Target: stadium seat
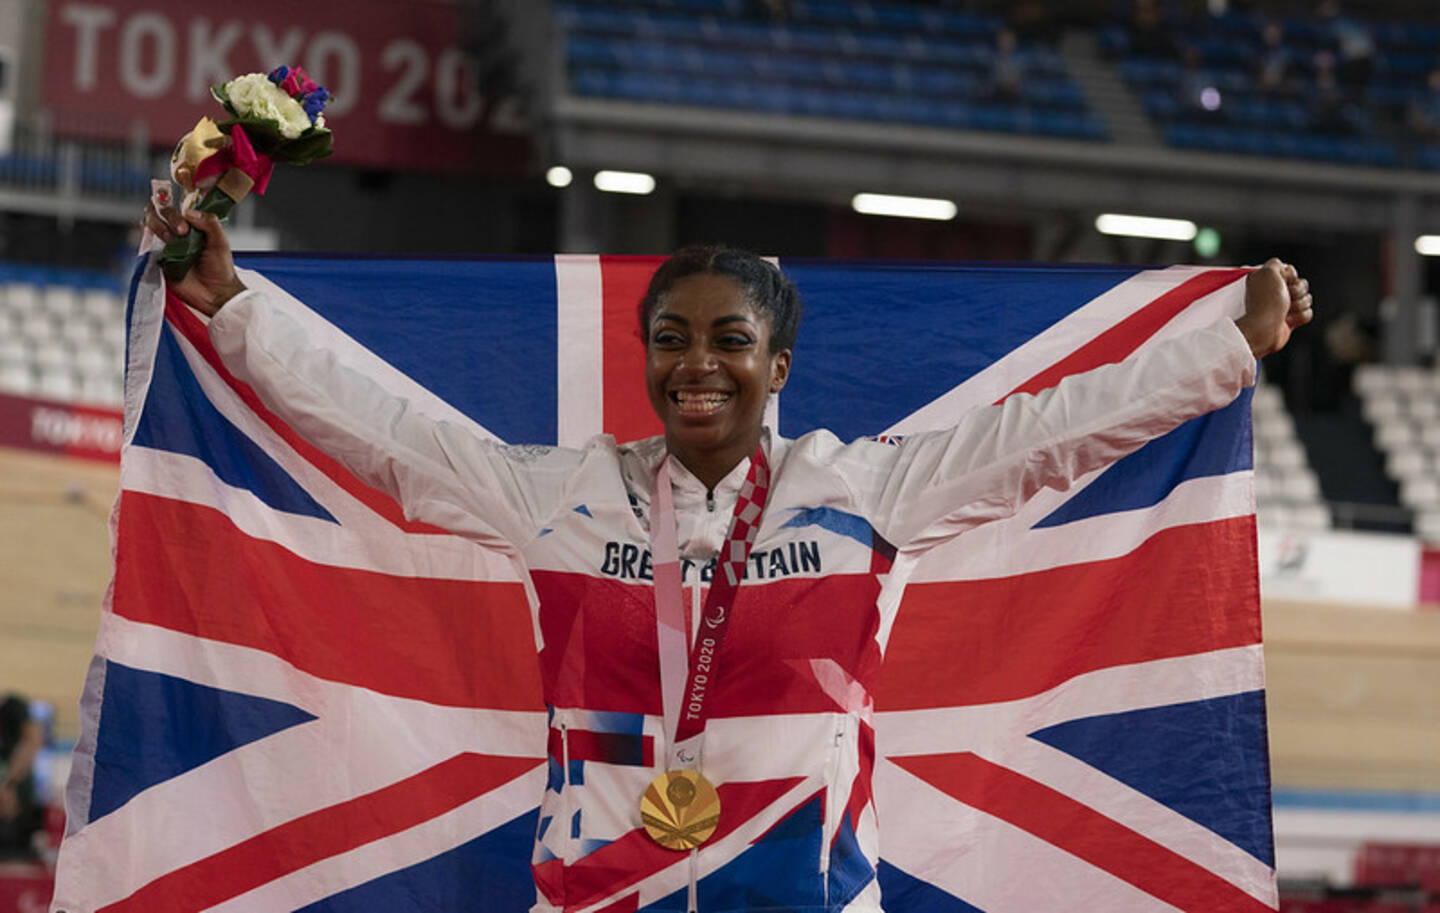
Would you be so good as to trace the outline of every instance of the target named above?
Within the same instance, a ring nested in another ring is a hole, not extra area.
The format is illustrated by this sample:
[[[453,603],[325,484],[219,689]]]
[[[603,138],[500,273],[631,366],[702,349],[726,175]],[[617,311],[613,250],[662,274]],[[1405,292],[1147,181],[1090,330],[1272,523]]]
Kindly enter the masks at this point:
[[[1414,423],[1428,423],[1440,420],[1440,399],[1432,392],[1427,390],[1413,394],[1405,400],[1405,412]]]
[[[1355,370],[1352,381],[1353,388],[1358,395],[1365,397],[1377,394],[1391,392],[1394,388],[1392,374],[1387,366],[1374,363],[1367,363],[1358,366]]]
[[[123,385],[121,377],[116,373],[102,370],[102,372],[82,374],[78,397],[85,402],[99,405],[118,406],[123,402]]]
[[[1405,480],[1400,483],[1400,500],[1403,505],[1416,510],[1440,509],[1440,479],[1433,476],[1425,476]]]
[[[1431,374],[1426,368],[1411,366],[1394,366],[1390,368],[1390,373],[1395,390],[1404,395],[1409,396],[1426,391],[1431,385]]]
[[[3,293],[7,306],[12,312],[22,315],[38,310],[40,306],[40,287],[27,282],[10,282],[3,287]]]
[[[76,349],[70,363],[80,372],[111,373],[115,367],[115,360],[100,344],[90,343]]]
[[[54,284],[45,287],[41,293],[41,307],[52,319],[58,323],[68,319],[77,314],[80,308],[80,295],[74,287],[68,285]]]
[[[1293,421],[1287,413],[1263,414],[1257,412],[1254,416],[1254,431],[1257,442],[1262,442],[1266,444],[1282,444],[1296,439],[1296,430]]]
[[[17,332],[22,337],[36,342],[49,339],[57,333],[57,325],[49,314],[38,308],[22,315],[18,321]]]
[[[1264,527],[1284,529],[1292,528],[1294,524],[1294,510],[1287,504],[1277,501],[1257,503],[1257,525]]]
[[[72,366],[74,355],[73,349],[57,337],[50,337],[36,342],[32,352],[32,363],[42,372],[51,369],[67,369]]]
[[[33,373],[26,365],[15,362],[0,362],[0,388],[10,393],[18,395],[28,395],[34,392],[35,386],[35,378]]]
[[[1285,471],[1280,477],[1276,488],[1277,494],[1293,502],[1317,502],[1320,496],[1320,488],[1315,473],[1307,467],[1300,467]]]
[[[1377,445],[1382,451],[1411,446],[1418,442],[1418,436],[1414,427],[1406,417],[1399,415],[1375,423],[1375,440]]]
[[[84,291],[82,295],[82,311],[93,320],[102,322],[123,321],[124,317],[124,303],[120,296],[114,292],[106,289],[92,288]]]
[[[1291,528],[1305,532],[1321,532],[1326,530],[1330,527],[1332,520],[1329,509],[1323,503],[1314,502],[1291,507],[1289,523]]]
[[[716,14],[711,7],[723,0],[695,0],[697,7],[660,0],[634,0],[616,5],[586,0],[558,7],[570,87],[576,94],[641,102],[744,109],[768,113],[907,123],[943,128],[1028,133],[1098,141],[1107,137],[1106,126],[1088,110],[1083,94],[1066,71],[1064,58],[1049,49],[1023,45],[1016,52],[1027,74],[1019,102],[982,103],[991,74],[999,18],[921,8],[908,4],[849,4],[823,0],[795,4],[782,24],[740,14]]]
[[[1362,398],[1361,413],[1365,420],[1376,426],[1387,421],[1399,418],[1405,414],[1402,400],[1392,387],[1382,391],[1366,395]]]
[[[1440,543],[1440,510],[1423,510],[1417,512],[1414,521],[1416,536],[1429,543]]]
[[[1265,468],[1258,466],[1254,469],[1253,481],[1255,496],[1258,502],[1268,501],[1276,497],[1276,490],[1275,477]]]
[[[1296,441],[1287,440],[1274,443],[1268,447],[1268,461],[1270,466],[1277,470],[1284,471],[1297,470],[1305,468],[1307,464],[1303,448]]]
[[[1416,448],[1404,448],[1390,451],[1385,457],[1386,469],[1390,476],[1398,480],[1427,476],[1434,471],[1434,462],[1430,451]]]
[[[53,367],[39,370],[34,390],[35,394],[44,397],[64,401],[74,400],[79,392],[79,387],[74,374],[68,367]]]
[[[58,326],[58,337],[78,350],[100,337],[101,325],[86,314],[81,313],[73,315]]]
[[[1418,442],[1428,451],[1432,453],[1440,452],[1440,424],[1432,423],[1423,425],[1418,429]]]
[[[8,334],[0,337],[0,365],[11,364],[25,364],[30,361],[32,346],[25,340],[18,336]]]

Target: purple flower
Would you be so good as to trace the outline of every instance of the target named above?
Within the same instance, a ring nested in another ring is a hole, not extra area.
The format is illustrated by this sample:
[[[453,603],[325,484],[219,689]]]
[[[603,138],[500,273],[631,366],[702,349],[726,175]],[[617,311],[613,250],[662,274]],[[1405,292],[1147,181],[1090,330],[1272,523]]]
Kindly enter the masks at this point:
[[[291,68],[285,65],[280,65],[268,74],[269,81],[278,85],[282,83],[289,77]]]

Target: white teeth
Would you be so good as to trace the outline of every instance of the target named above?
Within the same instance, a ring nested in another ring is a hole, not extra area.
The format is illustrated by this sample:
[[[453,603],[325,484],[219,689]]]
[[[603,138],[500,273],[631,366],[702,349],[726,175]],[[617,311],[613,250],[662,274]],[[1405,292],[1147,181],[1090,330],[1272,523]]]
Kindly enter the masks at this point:
[[[729,394],[718,392],[703,392],[675,391],[675,400],[683,412],[705,412],[717,409],[730,399]]]

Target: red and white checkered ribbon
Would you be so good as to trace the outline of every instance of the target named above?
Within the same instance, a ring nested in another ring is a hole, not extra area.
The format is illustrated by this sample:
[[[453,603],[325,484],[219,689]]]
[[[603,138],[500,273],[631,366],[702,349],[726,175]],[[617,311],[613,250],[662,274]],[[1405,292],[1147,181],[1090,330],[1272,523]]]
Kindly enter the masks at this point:
[[[750,552],[758,532],[770,484],[770,471],[763,449],[758,447],[737,499],[729,531],[721,549],[687,664],[686,654],[689,632],[684,610],[678,538],[667,455],[657,471],[651,518],[651,543],[663,711],[668,752],[667,768],[694,768],[699,762],[699,737],[703,734],[709,696],[714,692],[719,653]]]

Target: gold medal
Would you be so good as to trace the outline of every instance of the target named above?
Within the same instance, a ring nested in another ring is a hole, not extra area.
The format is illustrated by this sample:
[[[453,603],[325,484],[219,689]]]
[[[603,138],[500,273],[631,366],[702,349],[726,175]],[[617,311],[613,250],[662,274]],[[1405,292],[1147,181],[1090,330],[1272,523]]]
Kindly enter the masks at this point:
[[[661,846],[675,851],[686,851],[697,847],[711,837],[717,827],[720,815],[720,801],[715,787],[704,777],[695,771],[682,769],[663,773],[648,786],[640,801],[641,818],[647,834]]]

